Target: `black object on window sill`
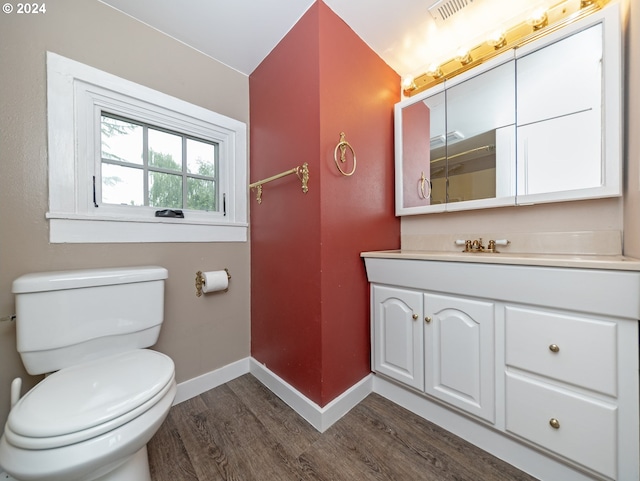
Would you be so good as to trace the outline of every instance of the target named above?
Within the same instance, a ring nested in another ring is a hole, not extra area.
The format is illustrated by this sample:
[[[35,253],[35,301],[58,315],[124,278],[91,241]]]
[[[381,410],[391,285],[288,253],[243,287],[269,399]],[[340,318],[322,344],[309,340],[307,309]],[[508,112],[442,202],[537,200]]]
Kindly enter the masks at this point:
[[[155,217],[174,218],[184,218],[183,210],[165,209],[161,210],[155,211]]]

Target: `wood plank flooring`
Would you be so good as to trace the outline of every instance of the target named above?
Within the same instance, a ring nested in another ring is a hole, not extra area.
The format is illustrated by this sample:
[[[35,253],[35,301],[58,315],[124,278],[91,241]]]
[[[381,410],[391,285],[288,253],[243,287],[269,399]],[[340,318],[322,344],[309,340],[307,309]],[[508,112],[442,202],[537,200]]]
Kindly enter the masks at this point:
[[[535,479],[474,446],[375,394],[370,395],[324,433],[318,432],[251,375],[248,374],[173,407],[166,421],[148,445],[152,481],[210,481],[223,480],[246,481],[329,480],[470,481],[531,481]]]

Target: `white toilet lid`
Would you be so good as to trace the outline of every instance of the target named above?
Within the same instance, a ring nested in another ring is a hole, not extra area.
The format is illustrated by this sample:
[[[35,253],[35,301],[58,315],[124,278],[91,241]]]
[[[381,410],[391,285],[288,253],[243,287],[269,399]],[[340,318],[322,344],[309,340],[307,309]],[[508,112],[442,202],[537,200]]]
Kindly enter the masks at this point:
[[[137,349],[99,359],[57,371],[38,384],[20,399],[11,410],[7,422],[7,427],[17,435],[33,438],[46,438],[74,433],[107,423],[134,410],[155,396],[173,380],[174,372],[174,363],[167,355],[151,350]]]

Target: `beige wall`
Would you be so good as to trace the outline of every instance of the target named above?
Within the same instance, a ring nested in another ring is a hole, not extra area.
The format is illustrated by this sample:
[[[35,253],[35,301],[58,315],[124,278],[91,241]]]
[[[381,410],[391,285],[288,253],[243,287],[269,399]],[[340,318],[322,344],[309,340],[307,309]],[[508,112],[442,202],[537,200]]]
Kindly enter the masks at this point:
[[[626,46],[625,60],[627,69],[625,105],[626,121],[625,138],[628,139],[626,144],[627,180],[627,189],[625,193],[624,220],[625,229],[624,236],[625,254],[640,258],[640,2],[636,0],[626,0],[630,7],[625,38]]]
[[[640,73],[640,2],[633,0],[622,0],[622,12],[627,24],[625,31],[626,91],[623,103],[627,111],[628,142],[625,149],[625,160],[628,164],[628,186],[625,199],[620,198],[569,202],[463,212],[403,217],[401,227],[402,235],[459,234],[466,234],[492,232],[501,233],[506,237],[513,233],[624,230],[624,254],[640,257]],[[629,2],[632,6],[628,12]]]
[[[248,243],[104,244],[89,245],[69,244],[49,244],[45,214],[48,205],[45,54],[48,50],[245,122],[249,120],[248,77],[217,62],[94,0],[57,0],[46,3],[47,13],[35,15],[0,14],[0,317],[15,312],[10,283],[21,274],[38,271],[109,266],[160,265],[170,270],[166,290],[165,323],[156,348],[175,359],[179,383],[250,355],[250,251]],[[25,376],[15,345],[15,324],[0,323],[0,425],[4,425],[9,406],[9,385],[14,376]],[[228,266],[233,276],[229,292],[196,298],[194,285],[195,271],[218,269]],[[38,379],[26,378],[29,386]]]

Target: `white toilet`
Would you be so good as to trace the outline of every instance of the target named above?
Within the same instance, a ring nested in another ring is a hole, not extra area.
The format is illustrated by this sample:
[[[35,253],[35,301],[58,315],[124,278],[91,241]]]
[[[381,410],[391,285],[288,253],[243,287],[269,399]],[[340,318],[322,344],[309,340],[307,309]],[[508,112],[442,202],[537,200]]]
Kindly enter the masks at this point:
[[[165,269],[160,267],[139,267],[28,274],[15,280],[17,344],[23,363],[30,374],[52,373],[18,400],[19,380],[12,385],[12,406],[0,443],[0,467],[17,480],[77,481],[150,481],[146,445],[166,417],[174,399],[176,390],[173,361],[164,354],[143,348],[155,345],[163,322]]]

